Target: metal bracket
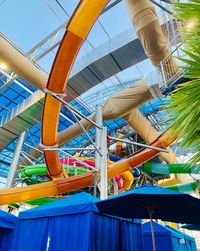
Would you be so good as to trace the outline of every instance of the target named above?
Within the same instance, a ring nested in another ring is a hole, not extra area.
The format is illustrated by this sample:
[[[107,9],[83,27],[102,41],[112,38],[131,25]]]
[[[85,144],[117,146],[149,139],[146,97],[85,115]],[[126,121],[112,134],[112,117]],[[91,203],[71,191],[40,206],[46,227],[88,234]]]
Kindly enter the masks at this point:
[[[43,91],[47,94],[49,94],[53,96],[55,95],[61,97],[65,97],[68,95],[65,93],[56,93],[46,88],[45,87]]]

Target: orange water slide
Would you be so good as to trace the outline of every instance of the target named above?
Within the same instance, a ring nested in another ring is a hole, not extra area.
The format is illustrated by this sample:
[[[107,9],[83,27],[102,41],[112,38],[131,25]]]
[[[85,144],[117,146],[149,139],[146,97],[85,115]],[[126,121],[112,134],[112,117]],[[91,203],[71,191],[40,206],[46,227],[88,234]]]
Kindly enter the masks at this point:
[[[90,172],[90,173],[83,174],[75,176],[65,179],[58,179],[53,181],[47,182],[42,183],[34,185],[30,185],[25,187],[18,187],[0,190],[0,205],[4,205],[12,203],[20,202],[24,202],[30,200],[41,198],[48,196],[51,196],[63,193],[68,191],[72,191],[77,190],[81,188],[90,186],[93,182],[94,177],[93,179],[94,172]]]
[[[11,188],[2,190],[0,192],[0,205],[4,205],[10,203],[21,202],[38,198],[41,198],[47,196],[51,196],[62,193],[74,191],[79,189],[93,185],[94,180],[95,176],[95,172],[90,172],[88,173],[79,175],[68,178],[63,178],[57,179],[53,181],[40,184],[32,185],[24,187]],[[108,169],[108,179],[112,178],[122,173],[138,166],[156,156],[160,151],[151,149],[143,148],[132,156],[126,159],[113,163]],[[174,139],[169,139],[169,134],[165,133],[157,138],[150,146],[162,148],[167,147],[172,143],[173,143]]]
[[[57,99],[52,96],[52,94],[56,94],[61,97],[65,95],[66,84],[68,80],[69,75],[74,62],[83,42],[86,38],[90,30],[103,9],[109,1],[107,0],[96,0],[92,1],[88,0],[81,0],[78,5],[67,26],[67,29],[54,61],[47,85],[48,92],[45,96],[42,124],[42,144],[47,147],[52,147],[58,146],[58,125],[59,117],[61,106],[61,102]],[[61,164],[59,160],[57,151],[44,151],[44,154],[49,174],[54,178],[63,177],[63,169]],[[142,11],[142,8],[148,9],[151,4],[148,0],[143,0],[144,3],[142,4],[137,1],[131,1],[131,3],[135,3],[137,5],[134,7],[129,6],[131,10],[139,6],[140,8],[138,9],[139,13]],[[158,16],[155,16],[156,21]]]
[[[62,96],[65,91],[66,85],[71,69],[82,44],[86,38],[90,30],[98,17],[106,5],[110,1],[106,0],[92,0],[81,0],[78,5],[67,26],[67,29],[57,53],[56,57],[54,61],[47,85],[47,89],[52,92]],[[60,111],[61,107],[61,103],[50,94],[46,94],[44,104],[42,123],[42,144],[48,147],[52,147],[57,146],[58,138],[58,124]],[[55,178],[59,177],[63,177],[62,167],[58,157],[57,151],[44,151],[45,158],[47,167],[50,175]]]

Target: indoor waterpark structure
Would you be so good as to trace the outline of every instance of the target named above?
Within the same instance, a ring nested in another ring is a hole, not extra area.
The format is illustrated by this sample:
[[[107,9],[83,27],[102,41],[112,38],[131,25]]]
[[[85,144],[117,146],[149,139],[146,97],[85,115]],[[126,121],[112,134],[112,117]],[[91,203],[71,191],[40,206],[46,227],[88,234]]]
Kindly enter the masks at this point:
[[[0,251],[200,251],[200,128],[200,0],[46,0],[18,1],[0,0],[1,29],[0,36]]]

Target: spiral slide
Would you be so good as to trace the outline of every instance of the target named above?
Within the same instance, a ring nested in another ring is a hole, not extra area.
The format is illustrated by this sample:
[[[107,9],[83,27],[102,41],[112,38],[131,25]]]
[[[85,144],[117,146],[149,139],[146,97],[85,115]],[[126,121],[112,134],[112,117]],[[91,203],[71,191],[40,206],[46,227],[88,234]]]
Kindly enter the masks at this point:
[[[81,47],[94,23],[108,2],[110,0],[103,0],[99,1],[84,0],[79,2],[78,6],[69,22],[63,39],[56,56],[47,85],[47,92],[45,96],[44,107],[42,121],[42,145],[52,148],[58,145],[58,123],[61,106],[61,102],[51,94],[56,94],[61,97],[65,94],[66,85],[72,66]],[[1,205],[20,201],[24,201],[59,194],[65,192],[72,191],[93,185],[94,177],[98,173],[91,172],[67,178],[66,179],[56,150],[51,151],[44,151],[45,158],[48,172],[53,179],[53,181],[43,183],[24,187],[11,188],[0,191],[0,203]],[[161,61],[166,57],[168,52],[167,47],[167,41],[162,34],[159,22],[154,9],[150,4],[148,0],[138,0],[130,1],[126,1],[131,3],[130,9],[130,13],[133,17],[133,22],[143,26],[136,29],[142,33],[141,40],[144,39],[145,50],[150,59],[157,65],[153,55],[161,56]],[[144,148],[139,151],[127,159],[119,161],[111,165],[107,173],[108,179],[115,177],[115,176],[138,166],[156,156],[159,152],[158,150],[148,149]],[[161,148],[170,146],[174,139],[170,139],[168,134],[164,133],[149,145]],[[132,113],[128,115],[127,121],[130,122],[134,120]],[[139,100],[138,105],[146,101],[147,100]],[[173,59],[169,64],[173,66]],[[149,15],[154,19],[149,20]],[[155,38],[149,40],[148,37]],[[155,41],[158,46],[154,46]],[[148,51],[148,47],[153,49]],[[143,126],[143,131],[146,129]],[[154,30],[157,32],[150,32]],[[157,48],[161,49],[160,52]],[[167,52],[162,54],[163,51]],[[137,9],[137,11],[132,10]]]

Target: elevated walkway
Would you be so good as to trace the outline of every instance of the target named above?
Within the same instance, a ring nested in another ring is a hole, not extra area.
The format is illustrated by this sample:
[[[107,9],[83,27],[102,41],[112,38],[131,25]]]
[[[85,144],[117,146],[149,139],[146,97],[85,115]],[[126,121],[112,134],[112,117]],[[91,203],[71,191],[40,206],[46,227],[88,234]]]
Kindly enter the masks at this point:
[[[11,113],[8,113],[2,118],[0,126],[0,150],[4,149],[7,145],[17,137],[23,132],[25,131],[33,125],[40,121],[41,121],[41,115],[43,103],[44,94],[40,91],[37,91],[34,93],[26,99],[16,107],[12,109]]]

